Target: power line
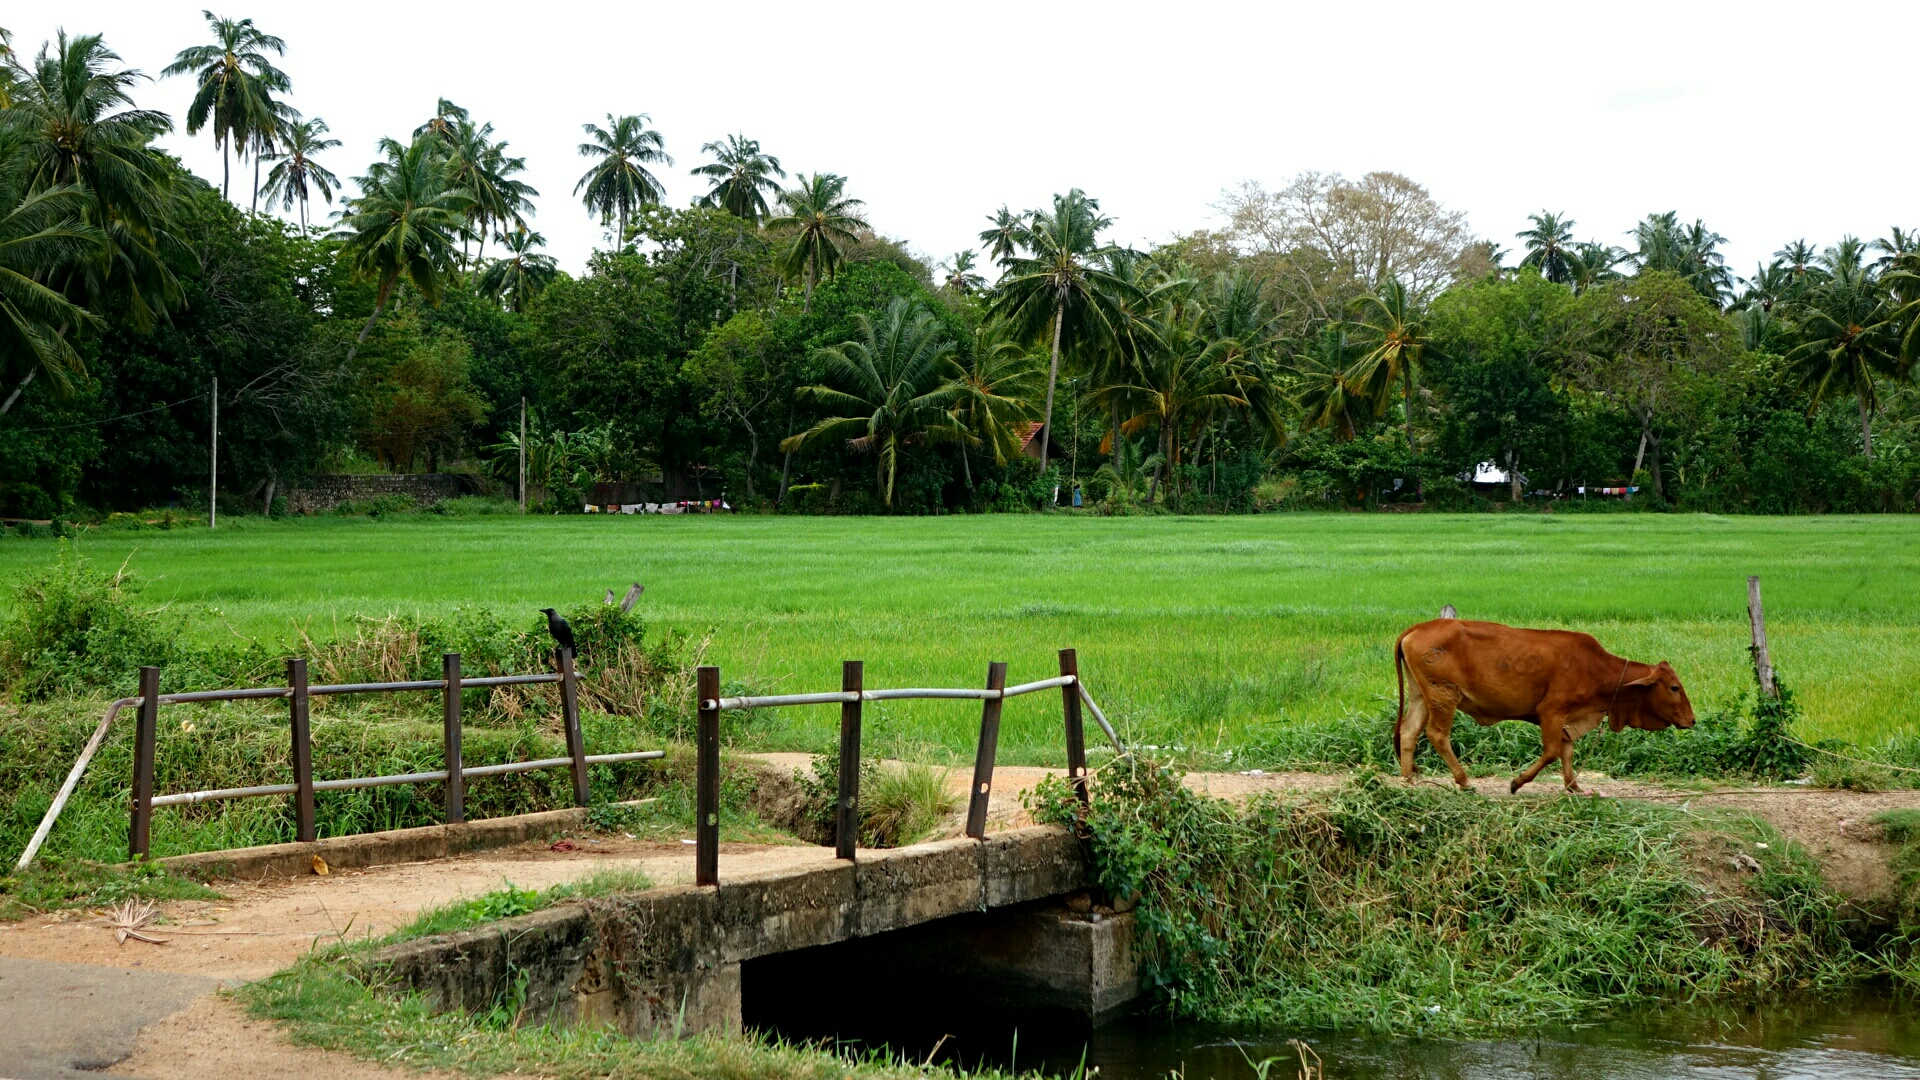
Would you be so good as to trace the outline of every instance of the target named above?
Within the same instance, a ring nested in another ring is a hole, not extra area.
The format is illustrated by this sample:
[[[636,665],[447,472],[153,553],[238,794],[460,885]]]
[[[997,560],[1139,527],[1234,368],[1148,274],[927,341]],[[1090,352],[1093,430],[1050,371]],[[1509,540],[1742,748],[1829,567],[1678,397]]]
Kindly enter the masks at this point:
[[[22,434],[33,434],[100,426],[169,409],[190,402],[204,399],[207,395],[196,394],[188,398],[132,413],[126,413],[107,419],[33,429],[12,429]],[[0,429],[0,433],[6,433],[9,429]]]

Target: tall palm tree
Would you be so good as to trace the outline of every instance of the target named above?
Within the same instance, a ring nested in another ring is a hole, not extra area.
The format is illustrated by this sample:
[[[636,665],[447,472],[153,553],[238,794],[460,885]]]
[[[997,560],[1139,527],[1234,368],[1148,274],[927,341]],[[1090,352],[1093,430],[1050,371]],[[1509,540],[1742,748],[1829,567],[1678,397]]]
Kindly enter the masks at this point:
[[[1792,311],[1803,340],[1784,358],[1810,390],[1810,412],[1834,394],[1852,393],[1858,406],[1865,458],[1872,459],[1871,418],[1878,405],[1876,378],[1901,374],[1903,369],[1898,355],[1897,312],[1863,269],[1842,264],[1827,279],[1812,287]]]
[[[1721,305],[1732,284],[1732,277],[1718,248],[1726,239],[1706,228],[1699,219],[1690,225],[1679,224],[1676,211],[1650,215],[1631,231],[1637,245],[1633,257],[1640,271],[1667,271],[1682,277],[1698,292],[1717,306]]]
[[[429,135],[444,140],[449,139],[459,123],[470,119],[469,111],[445,98],[437,98],[435,114],[428,120],[416,128],[413,133],[414,139]]]
[[[84,220],[87,199],[81,188],[60,186],[15,197],[0,221],[0,375],[21,364],[28,372],[0,404],[0,416],[9,411],[35,375],[42,371],[64,389],[70,374],[84,374],[85,366],[66,332],[82,325],[97,326],[101,320],[37,279],[50,267],[92,259],[104,248],[104,234]]]
[[[0,111],[9,108],[13,105],[13,89],[16,78],[16,67],[17,61],[11,43],[11,33],[4,28],[0,28]]]
[[[797,174],[794,185],[781,192],[782,213],[766,222],[768,230],[789,233],[789,241],[777,257],[781,273],[804,277],[803,313],[809,311],[812,292],[823,274],[830,276],[844,257],[840,244],[857,240],[857,230],[869,227],[859,209],[865,202],[845,196],[846,178],[832,173]]]
[[[1362,353],[1348,370],[1346,380],[1355,391],[1372,402],[1376,415],[1383,413],[1395,382],[1400,383],[1404,397],[1406,444],[1413,451],[1413,377],[1415,367],[1423,364],[1431,339],[1413,299],[1397,279],[1389,278],[1378,291],[1359,298],[1357,315],[1350,327],[1351,340]]]
[[[276,163],[267,175],[264,192],[270,206],[275,198],[282,199],[282,210],[290,209],[298,202],[302,230],[308,228],[308,206],[311,196],[316,193],[330,205],[339,182],[335,175],[315,160],[315,155],[341,146],[340,140],[324,137],[329,129],[324,120],[317,117],[285,126],[278,139],[279,149],[272,157]]]
[[[975,262],[975,253],[969,250],[963,250],[954,254],[950,259],[941,263],[939,268],[947,274],[944,286],[963,295],[969,295],[984,288],[986,284],[985,279],[974,270]]]
[[[578,145],[579,155],[598,160],[580,179],[573,192],[582,195],[588,211],[600,214],[603,225],[617,218],[616,249],[627,245],[627,224],[634,210],[659,203],[664,193],[661,184],[645,166],[652,164],[673,165],[673,158],[665,152],[662,133],[648,127],[651,117],[644,113],[617,117],[608,113],[606,129],[589,122],[582,127],[592,140]]]
[[[990,218],[991,226],[979,234],[980,241],[986,248],[990,257],[1003,267],[1009,264],[1018,250],[1024,243],[1026,220],[1023,216],[1014,214],[1004,205]]]
[[[1811,272],[1818,272],[1818,255],[1816,249],[1803,238],[1788,243],[1774,253],[1774,257],[1782,262],[1796,279],[1802,278]]]
[[[99,34],[68,38],[63,32],[39,54],[31,68],[16,70],[15,105],[0,115],[0,145],[7,147],[13,181],[26,193],[73,185],[86,193],[85,221],[105,234],[105,245],[94,258],[68,264],[42,280],[89,310],[118,310],[135,329],[146,330],[183,295],[173,268],[193,255],[170,230],[176,197],[172,159],[151,144],[172,127],[166,114],[132,107],[132,87],[144,76],[137,70],[117,67],[120,57],[105,46]]]
[[[509,157],[507,141],[494,142],[492,123],[477,124],[464,117],[452,122],[451,128],[434,128],[434,138],[444,150],[450,184],[464,189],[473,199],[468,211],[468,231],[477,241],[474,262],[484,257],[484,246],[489,234],[510,224],[525,229],[525,214],[532,210],[532,199],[539,192],[530,185],[514,177],[525,170],[525,158]]]
[[[959,391],[950,411],[958,427],[969,436],[961,448],[967,487],[973,486],[967,445],[985,446],[996,464],[1003,467],[1023,451],[1018,427],[1031,420],[1036,412],[1031,401],[1038,389],[1040,366],[1028,350],[1009,332],[1006,323],[992,319],[975,331],[972,351],[957,361],[958,372],[953,381]]]
[[[510,254],[494,260],[480,275],[477,287],[483,295],[504,301],[509,310],[522,313],[529,304],[558,273],[554,258],[535,249],[544,246],[544,238],[539,234],[520,228],[501,237]]]
[[[1183,277],[1155,321],[1153,340],[1129,382],[1099,387],[1093,396],[1096,403],[1109,407],[1116,402],[1121,406],[1120,436],[1136,436],[1151,426],[1160,433],[1161,451],[1176,496],[1178,492],[1178,469],[1190,440],[1197,446],[1200,434],[1218,412],[1248,407],[1238,365],[1231,362],[1231,343],[1207,339],[1194,281]]]
[[[163,76],[194,74],[199,85],[187,114],[187,133],[192,136],[211,123],[216,144],[221,149],[223,166],[222,196],[230,197],[230,153],[246,154],[262,132],[270,132],[274,114],[271,95],[290,91],[289,78],[272,64],[266,54],[285,55],[285,41],[257,30],[251,19],[234,20],[203,12],[215,39],[213,44],[192,46],[179,51],[174,61],[161,71]]]
[[[1548,280],[1557,284],[1567,284],[1575,277],[1576,257],[1572,249],[1572,228],[1577,222],[1558,214],[1544,211],[1529,215],[1533,228],[1517,233],[1515,237],[1525,242],[1526,252],[1519,265],[1536,268]]]
[[[1040,468],[1046,471],[1055,391],[1063,348],[1069,342],[1091,348],[1116,337],[1121,327],[1121,304],[1133,286],[1106,266],[1105,260],[1112,245],[1101,243],[1099,235],[1112,221],[1099,212],[1098,202],[1077,189],[1055,196],[1052,210],[1031,213],[1021,243],[1027,253],[1010,260],[992,305],[993,313],[1008,320],[1028,340],[1052,340],[1041,440]]]
[[[702,145],[701,152],[714,155],[716,161],[690,170],[693,175],[711,178],[711,189],[698,200],[698,205],[723,209],[737,217],[758,222],[771,214],[766,196],[770,191],[777,197],[782,189],[774,177],[784,179],[786,175],[778,158],[763,153],[757,141],[736,134],[727,136],[725,142],[709,142]]]
[[[1307,430],[1331,429],[1336,441],[1349,441],[1357,434],[1356,418],[1366,406],[1364,398],[1355,392],[1346,377],[1354,356],[1344,328],[1330,325],[1316,335],[1305,349],[1299,351],[1288,366],[1293,381],[1292,398],[1301,415],[1302,427]]]
[[[781,450],[796,450],[816,442],[844,437],[853,449],[875,454],[876,489],[891,509],[901,449],[911,441],[963,441],[966,437],[949,411],[963,393],[951,355],[954,346],[937,320],[920,305],[897,296],[877,324],[864,313],[855,314],[859,339],[812,353],[830,385],[802,386],[798,393],[839,414],[824,418],[807,431],[782,441]]]
[[[1595,286],[1621,277],[1618,267],[1632,257],[1621,247],[1594,242],[1580,242],[1573,247],[1574,270],[1573,286],[1577,293],[1583,293]]]
[[[449,183],[447,168],[432,139],[420,138],[405,146],[388,137],[380,144],[386,160],[373,162],[365,176],[356,179],[361,194],[346,202],[340,226],[333,234],[357,276],[377,283],[376,305],[348,354],[349,363],[371,332],[401,277],[405,277],[429,303],[438,304],[444,281],[456,265],[456,238],[462,235],[467,213],[473,200],[468,192]]]

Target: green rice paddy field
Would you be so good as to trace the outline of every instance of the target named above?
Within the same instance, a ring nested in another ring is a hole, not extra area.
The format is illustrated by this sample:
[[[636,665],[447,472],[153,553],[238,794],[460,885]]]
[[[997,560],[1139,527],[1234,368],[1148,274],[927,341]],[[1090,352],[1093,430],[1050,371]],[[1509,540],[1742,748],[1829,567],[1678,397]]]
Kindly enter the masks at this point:
[[[1744,580],[1750,572],[1763,576],[1776,662],[1808,714],[1807,736],[1837,736],[1868,747],[1920,729],[1920,521],[1910,517],[1731,518],[1671,515],[1320,515],[1106,518],[1019,515],[904,519],[752,517],[350,518],[239,522],[225,528],[90,534],[79,545],[99,565],[128,559],[145,583],[143,598],[187,612],[194,633],[290,640],[302,627],[317,638],[350,630],[355,616],[488,607],[509,613],[578,606],[638,579],[647,586],[641,609],[656,625],[706,633],[726,683],[761,693],[837,689],[839,660],[864,659],[869,686],[979,685],[990,659],[1008,661],[1010,682],[1054,675],[1056,648],[1077,646],[1089,689],[1138,741],[1200,750],[1239,746],[1272,725],[1378,715],[1395,691],[1388,650],[1397,631],[1453,603],[1465,617],[1590,631],[1616,653],[1675,663],[1699,708],[1729,703],[1750,686]],[[970,755],[978,707],[915,702],[868,708],[876,750],[955,758]],[[816,748],[833,737],[834,709],[730,719],[758,746]],[[1003,746],[1023,757],[1058,743],[1058,699],[1049,695],[1009,704]],[[53,540],[0,541],[0,574],[9,577],[57,557]]]

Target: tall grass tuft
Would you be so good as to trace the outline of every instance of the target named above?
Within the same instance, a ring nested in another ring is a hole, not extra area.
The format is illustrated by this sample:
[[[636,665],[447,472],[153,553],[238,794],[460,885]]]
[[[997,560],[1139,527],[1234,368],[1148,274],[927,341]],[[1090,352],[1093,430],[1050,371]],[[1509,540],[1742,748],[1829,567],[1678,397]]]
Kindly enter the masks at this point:
[[[1088,824],[1101,885],[1115,897],[1137,899],[1146,976],[1163,1009],[1187,1019],[1413,1034],[1511,1030],[1576,1019],[1649,999],[1732,992],[1764,993],[1853,970],[1836,900],[1810,860],[1752,819],[1694,817],[1671,808],[1608,799],[1488,800],[1435,789],[1409,788],[1370,771],[1331,795],[1289,802],[1261,797],[1242,807],[1192,794],[1169,769],[1143,761],[1118,763],[1099,772]],[[1750,852],[1763,868],[1756,877],[1702,875],[1703,852]],[[1036,807],[1057,821],[1071,816],[1064,784],[1044,784]]]

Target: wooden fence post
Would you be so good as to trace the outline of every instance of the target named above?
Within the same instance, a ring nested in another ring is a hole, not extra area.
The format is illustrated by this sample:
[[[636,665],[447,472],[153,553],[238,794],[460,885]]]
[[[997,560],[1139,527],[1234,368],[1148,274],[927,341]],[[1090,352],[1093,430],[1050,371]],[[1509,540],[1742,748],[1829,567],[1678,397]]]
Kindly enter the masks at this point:
[[[1764,613],[1762,602],[1760,580],[1757,575],[1747,577],[1747,587],[1751,634],[1750,650],[1757,682],[1762,693],[1769,697],[1779,697],[1766,634]]]
[[[462,723],[461,656],[457,653],[448,653],[443,655],[443,676],[445,683],[443,702],[443,738],[445,767],[447,772],[445,812],[448,824],[457,824],[464,821],[464,786],[462,740]]]
[[[838,789],[836,808],[836,856],[841,859],[854,860],[859,836],[859,816],[858,811],[862,704],[858,699],[842,703],[840,728]],[[863,661],[844,661],[843,667],[842,692],[857,692],[863,690]]]
[[[557,650],[561,678],[560,682],[565,738],[571,766],[576,805],[583,808],[590,805],[590,790],[584,743],[579,721],[577,683],[573,651],[564,647]]]
[[[967,836],[977,839],[983,838],[986,827],[1003,702],[1001,698],[990,698],[983,701],[982,718],[965,831]],[[1005,688],[1006,663],[990,662],[986,689],[1001,690]]]
[[[1088,803],[1087,770],[1080,690],[1078,684],[1077,653],[1074,648],[1059,650],[1060,675],[1074,677],[1075,681],[1062,687],[1064,714],[1068,780],[1083,807]]]
[[[140,667],[139,680],[141,700],[136,716],[135,750],[132,809],[129,839],[130,859],[138,859],[149,854],[155,763],[159,685],[159,667]]]
[[[311,842],[317,839],[311,746],[308,677],[305,658],[291,658],[287,661],[290,696],[292,759],[297,790],[295,795],[296,839],[301,842]]]
[[[717,886],[718,843],[719,765],[719,716],[720,674],[718,666],[702,666],[698,667],[696,691],[698,708],[696,735],[696,886]]]

